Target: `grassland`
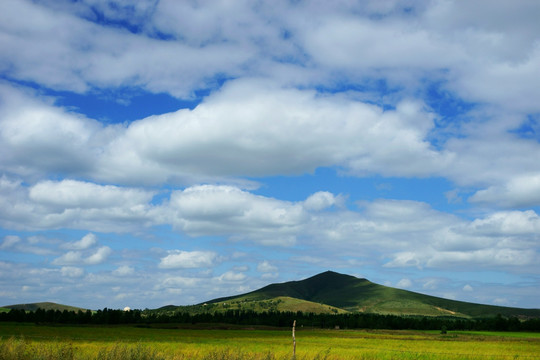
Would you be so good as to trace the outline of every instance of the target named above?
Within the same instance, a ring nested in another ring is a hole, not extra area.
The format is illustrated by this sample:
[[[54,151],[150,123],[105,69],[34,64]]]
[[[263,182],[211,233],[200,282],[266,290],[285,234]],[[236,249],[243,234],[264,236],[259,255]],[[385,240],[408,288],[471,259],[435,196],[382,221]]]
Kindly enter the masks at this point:
[[[292,341],[290,331],[269,329],[243,329],[223,330],[175,328],[140,328],[128,326],[39,326],[31,324],[0,323],[0,360],[50,359],[62,359],[88,360],[99,359],[121,360],[128,359],[199,360],[290,359],[292,354]],[[296,331],[297,359],[349,360],[354,359],[424,359],[428,360],[453,359],[477,360],[482,359],[537,359],[540,352],[540,333],[519,333],[519,337],[506,333],[451,333],[444,335],[434,332],[392,331],[356,331],[316,330],[300,328]]]
[[[348,313],[348,311],[328,305],[290,297],[282,296],[270,299],[258,300],[254,300],[248,297],[244,298],[236,298],[229,301],[217,302],[206,304],[179,307],[175,306],[165,307],[157,310],[159,313],[172,314],[180,310],[193,314],[220,312],[224,312],[230,310],[237,310],[261,312],[266,311],[289,312],[297,312],[299,311],[307,313],[326,314],[341,314]]]
[[[37,309],[48,310],[54,310],[65,311],[63,310],[72,311],[84,311],[88,310],[83,308],[66,305],[50,302],[41,302],[37,303],[22,304],[10,305],[3,307],[8,310],[13,309],[21,309],[27,311],[36,311]]]

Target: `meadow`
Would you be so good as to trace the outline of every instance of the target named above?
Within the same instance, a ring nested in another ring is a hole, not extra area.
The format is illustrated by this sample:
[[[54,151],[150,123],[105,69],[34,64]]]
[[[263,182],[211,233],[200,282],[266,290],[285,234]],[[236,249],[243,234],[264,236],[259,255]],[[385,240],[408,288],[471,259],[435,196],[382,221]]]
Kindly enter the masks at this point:
[[[290,330],[280,329],[230,329],[176,328],[172,325],[168,328],[145,328],[130,326],[51,326],[15,323],[0,323],[0,360],[26,360],[35,359],[54,360],[58,359],[97,360],[153,359],[160,360],[249,360],[279,360],[292,358],[292,338]],[[540,352],[540,333],[453,332],[443,335],[436,331],[324,330],[299,328],[296,332],[296,360],[395,359],[424,359],[428,360],[449,359],[477,360],[482,359],[537,359]]]

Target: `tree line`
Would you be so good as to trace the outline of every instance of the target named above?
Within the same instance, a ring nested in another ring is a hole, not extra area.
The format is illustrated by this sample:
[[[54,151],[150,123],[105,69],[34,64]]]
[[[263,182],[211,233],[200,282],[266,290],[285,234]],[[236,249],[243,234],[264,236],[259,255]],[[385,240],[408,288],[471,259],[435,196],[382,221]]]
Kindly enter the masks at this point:
[[[297,320],[297,327],[354,329],[427,330],[437,330],[442,329],[449,330],[506,331],[540,331],[540,319],[534,318],[524,320],[513,317],[504,317],[500,315],[488,318],[472,319],[467,319],[452,317],[421,317],[356,313],[342,314],[319,314],[299,312],[283,312],[273,311],[257,312],[249,310],[229,310],[222,312],[193,314],[186,312],[161,312],[153,310],[133,310],[127,311],[104,308],[103,310],[91,311],[45,310],[27,311],[19,309],[12,309],[8,312],[0,313],[0,321],[11,322],[23,322],[65,324],[163,324],[169,323],[186,324],[230,324],[252,326],[260,325],[278,327],[290,327],[293,321]]]

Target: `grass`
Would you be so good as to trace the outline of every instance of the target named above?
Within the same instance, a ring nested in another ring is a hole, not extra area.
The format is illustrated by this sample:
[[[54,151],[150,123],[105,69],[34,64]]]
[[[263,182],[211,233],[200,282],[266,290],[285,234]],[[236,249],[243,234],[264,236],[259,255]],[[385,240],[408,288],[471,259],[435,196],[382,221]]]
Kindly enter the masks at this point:
[[[171,314],[180,309],[191,313],[216,312],[224,312],[228,310],[248,310],[258,312],[269,311],[292,312],[296,312],[300,311],[306,313],[329,314],[340,314],[347,313],[347,311],[332,306],[314,302],[285,296],[281,296],[270,299],[262,300],[254,300],[248,297],[242,298],[242,297],[227,301],[202,305],[197,305],[182,307],[173,307],[170,311]]]
[[[22,304],[12,305],[9,306],[8,311],[11,309],[21,309],[27,311],[36,311],[37,309],[50,310],[55,310],[64,311],[64,310],[77,312],[78,311],[85,311],[87,310],[82,308],[66,305],[49,302],[41,302],[39,303]]]
[[[485,331],[455,331],[454,334],[458,334],[476,336],[484,336],[505,337],[509,337],[525,339],[536,339],[540,340],[540,333],[530,332],[507,332]]]
[[[61,359],[84,360],[143,360],[147,359],[168,360],[290,360],[292,353],[292,338],[289,330],[218,330],[173,328],[169,329],[141,328],[125,326],[40,326],[29,324],[0,323],[0,360],[32,360],[36,359],[51,360]],[[464,332],[442,335],[432,332],[404,331],[356,331],[310,330],[301,328],[296,331],[297,351],[296,360],[408,359],[427,360],[482,360],[536,359],[540,353],[540,335],[527,333],[517,338],[514,333],[480,333]]]

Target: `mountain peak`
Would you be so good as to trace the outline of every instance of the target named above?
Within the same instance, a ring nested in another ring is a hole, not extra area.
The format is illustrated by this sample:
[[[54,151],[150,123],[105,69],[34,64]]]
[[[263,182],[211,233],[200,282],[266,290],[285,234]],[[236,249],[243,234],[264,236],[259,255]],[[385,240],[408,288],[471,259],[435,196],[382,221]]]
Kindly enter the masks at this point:
[[[376,284],[365,279],[328,270],[318,274],[302,280],[271,284],[257,290],[240,295],[216,299],[207,302],[208,304],[215,303],[231,302],[239,304],[252,304],[257,302],[276,303],[276,299],[286,298],[326,306],[325,311],[329,307],[346,312],[361,312],[385,314],[432,316],[450,316],[461,317],[494,316],[494,314],[501,314],[509,316],[521,316],[536,317],[540,315],[540,310],[536,309],[531,310],[510,308],[488,305],[473,304],[426,295]]]
[[[326,271],[313,276],[301,281],[304,281],[312,279],[318,279],[331,280],[338,279],[347,280],[360,279],[350,275],[344,274],[329,270]],[[362,279],[360,280],[364,280],[366,279]]]

